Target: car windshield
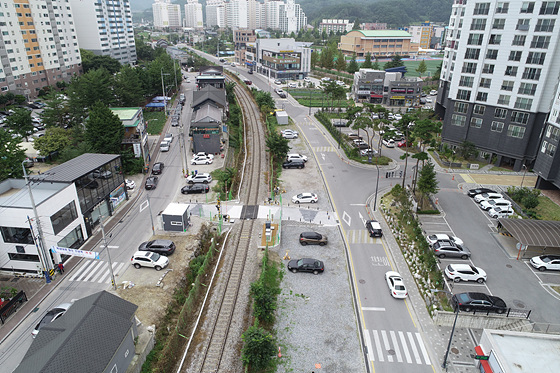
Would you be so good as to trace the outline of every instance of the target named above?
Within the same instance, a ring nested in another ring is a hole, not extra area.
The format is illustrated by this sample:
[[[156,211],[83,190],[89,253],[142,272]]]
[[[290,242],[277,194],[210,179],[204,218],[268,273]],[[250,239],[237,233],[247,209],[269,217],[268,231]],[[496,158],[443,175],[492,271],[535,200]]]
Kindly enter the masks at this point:
[[[151,259],[155,262],[157,262],[160,258],[161,255],[157,253],[153,252],[152,252],[150,256]]]
[[[298,260],[297,264],[298,266],[302,266],[304,262],[303,259],[299,259],[301,260]]]

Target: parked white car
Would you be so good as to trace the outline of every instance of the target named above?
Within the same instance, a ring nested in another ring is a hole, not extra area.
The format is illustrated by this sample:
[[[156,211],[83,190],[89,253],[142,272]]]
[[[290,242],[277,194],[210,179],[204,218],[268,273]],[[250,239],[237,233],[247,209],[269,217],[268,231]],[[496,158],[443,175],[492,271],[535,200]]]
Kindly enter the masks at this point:
[[[394,148],[395,146],[395,141],[392,139],[383,139],[382,142],[382,144],[388,148]]]
[[[211,182],[212,180],[212,176],[208,173],[198,173],[196,174],[192,174],[188,176],[187,176],[186,180],[188,184],[201,183],[207,184]]]
[[[173,141],[173,134],[171,133],[167,133],[164,137],[164,141],[166,141],[170,143],[174,142]]]
[[[200,156],[198,157],[205,157],[203,156],[210,158],[210,159],[214,159],[214,155],[212,154],[207,153],[203,152],[199,152],[194,155],[194,157]]]
[[[142,267],[150,267],[154,268],[158,271],[162,269],[167,267],[169,263],[169,259],[167,257],[154,252],[148,251],[138,251],[133,254],[131,259],[131,263],[138,269]]]
[[[297,153],[293,153],[291,154],[287,154],[287,160],[302,160],[303,162],[307,162],[308,158],[307,156]]]
[[[296,131],[286,130],[282,132],[282,137],[286,138],[287,139],[293,139],[298,138],[298,133]]]
[[[488,211],[488,215],[493,218],[503,218],[514,215],[514,211],[511,206],[506,206],[508,207],[494,207],[489,209]]]
[[[480,208],[487,211],[488,210],[495,207],[506,208],[510,206],[511,206],[511,202],[509,200],[503,199],[488,199],[490,200],[485,200],[480,203]]]
[[[402,115],[398,114],[394,114],[394,120],[400,120],[402,119]]]
[[[288,88],[297,88],[297,83],[293,82],[289,82],[288,84]]]
[[[542,272],[546,270],[553,270],[560,271],[560,256],[556,255],[542,255],[540,256],[536,256],[530,259],[530,263],[532,266]]]
[[[445,272],[446,277],[455,282],[466,281],[475,281],[479,283],[484,283],[487,278],[487,274],[483,269],[467,264],[449,264],[445,269],[444,274]]]
[[[133,190],[135,187],[136,186],[134,181],[129,179],[125,179],[125,183],[127,191],[128,190]]]
[[[191,164],[194,165],[207,165],[213,163],[213,159],[210,158],[206,156],[196,156],[191,160]]]
[[[430,246],[431,246],[438,241],[442,241],[443,240],[447,241],[451,241],[460,246],[461,246],[465,243],[459,238],[454,236],[450,236],[446,234],[433,234],[427,236],[426,239],[429,245]]]
[[[292,202],[297,204],[304,203],[315,203],[319,200],[318,199],[317,195],[314,193],[301,193],[297,195],[292,197]]]
[[[479,194],[474,197],[475,202],[480,203],[485,200],[492,199],[503,199],[503,195],[499,193],[481,193],[483,194]]]

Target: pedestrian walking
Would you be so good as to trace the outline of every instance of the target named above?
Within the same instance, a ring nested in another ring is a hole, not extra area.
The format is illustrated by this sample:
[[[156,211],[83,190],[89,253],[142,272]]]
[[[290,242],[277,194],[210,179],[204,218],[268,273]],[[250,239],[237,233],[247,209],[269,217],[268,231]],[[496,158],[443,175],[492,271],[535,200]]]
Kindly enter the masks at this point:
[[[58,267],[60,274],[64,273],[64,266],[62,262],[58,264]]]

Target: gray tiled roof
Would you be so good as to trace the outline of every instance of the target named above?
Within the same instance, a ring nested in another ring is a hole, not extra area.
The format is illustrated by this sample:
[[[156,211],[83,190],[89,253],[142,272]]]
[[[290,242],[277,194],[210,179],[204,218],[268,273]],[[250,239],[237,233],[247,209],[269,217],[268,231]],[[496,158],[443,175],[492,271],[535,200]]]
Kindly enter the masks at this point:
[[[198,109],[195,113],[193,121],[194,123],[203,122],[221,122],[222,116],[222,110],[210,104],[205,104]]]
[[[214,89],[205,89],[197,91],[193,91],[192,106],[193,108],[198,106],[206,100],[210,100],[214,102],[219,106],[224,107],[226,106],[226,95],[224,90],[217,89],[212,87]]]
[[[78,372],[85,373],[89,372],[96,373],[104,371],[133,325],[133,318],[137,306],[113,294],[103,291],[76,301],[63,316],[48,325],[44,326],[34,340],[19,366],[13,373],[44,372],[71,373]]]
[[[106,154],[86,153],[68,161],[60,165],[54,167],[47,172],[40,175],[31,176],[30,178],[43,181],[64,182],[72,182],[89,173],[109,162],[121,156],[112,154]]]

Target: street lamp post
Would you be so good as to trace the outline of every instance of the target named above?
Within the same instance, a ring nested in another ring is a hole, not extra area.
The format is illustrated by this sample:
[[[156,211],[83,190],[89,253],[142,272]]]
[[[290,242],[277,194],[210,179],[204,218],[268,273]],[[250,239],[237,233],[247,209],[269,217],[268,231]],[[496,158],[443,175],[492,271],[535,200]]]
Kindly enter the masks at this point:
[[[164,112],[166,119],[167,117],[167,101],[165,91],[165,87],[163,77],[163,66],[161,69],[161,74],[162,90],[162,94],[164,102]]]
[[[524,164],[523,163],[522,167],[524,170],[523,176],[522,179],[520,188],[521,187],[522,189],[524,181],[526,174],[527,170],[527,166]]]
[[[459,311],[459,307],[458,304],[455,310],[455,316],[449,340],[442,365],[442,368],[445,369],[447,368],[447,361],[454,333],[456,327],[456,323],[458,318]],[[444,290],[434,289],[430,289],[431,293],[443,292],[453,296],[453,295],[450,291]]]

